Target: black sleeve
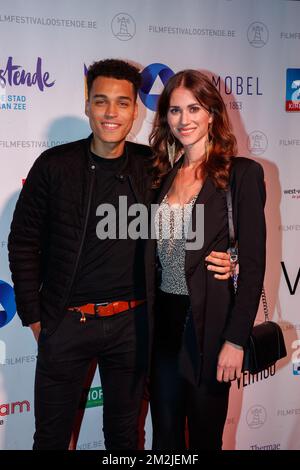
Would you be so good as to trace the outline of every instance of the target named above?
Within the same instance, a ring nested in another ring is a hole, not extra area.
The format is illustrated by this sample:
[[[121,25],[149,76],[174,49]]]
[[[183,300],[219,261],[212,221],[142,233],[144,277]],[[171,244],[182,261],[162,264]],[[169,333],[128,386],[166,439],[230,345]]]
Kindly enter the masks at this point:
[[[253,160],[243,175],[239,190],[235,196],[238,197],[237,206],[237,235],[239,251],[239,268],[238,287],[235,299],[235,303],[223,335],[225,339],[233,343],[245,346],[248,340],[257,313],[263,284],[265,269],[266,245],[266,228],[265,223],[264,208],[266,197],[263,168]]]
[[[14,285],[17,308],[18,313],[24,326],[31,324],[40,320],[39,297],[39,292],[41,284],[41,263],[44,240],[46,236],[47,226],[48,190],[49,184],[45,162],[45,154],[42,154],[35,162],[28,175],[17,202],[12,221],[8,242],[9,263]]]

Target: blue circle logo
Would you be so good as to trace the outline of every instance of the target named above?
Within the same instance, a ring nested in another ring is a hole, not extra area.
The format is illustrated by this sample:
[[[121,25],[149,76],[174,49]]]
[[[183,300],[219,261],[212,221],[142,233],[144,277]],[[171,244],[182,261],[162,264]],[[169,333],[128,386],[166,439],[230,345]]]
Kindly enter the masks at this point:
[[[141,73],[142,77],[142,85],[140,89],[139,94],[141,100],[146,107],[153,111],[157,111],[156,110],[159,94],[150,94],[151,89],[152,89],[155,82],[159,77],[163,85],[175,74],[168,66],[158,63],[154,63],[147,66]]]
[[[16,313],[16,306],[14,292],[13,288],[7,283],[1,280],[0,281],[0,328],[3,327],[11,321]]]

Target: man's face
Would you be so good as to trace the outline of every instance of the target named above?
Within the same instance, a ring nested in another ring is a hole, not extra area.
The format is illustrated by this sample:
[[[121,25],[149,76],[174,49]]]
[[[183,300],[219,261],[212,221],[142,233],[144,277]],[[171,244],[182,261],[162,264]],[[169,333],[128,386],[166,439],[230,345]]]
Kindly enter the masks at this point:
[[[93,144],[93,151],[98,154],[104,156],[118,156],[122,154],[125,140],[132,127],[133,123],[137,116],[137,107],[133,85],[129,81],[106,77],[96,77],[93,83],[90,93],[89,99],[86,101],[85,112],[89,119],[90,125],[94,135]]]

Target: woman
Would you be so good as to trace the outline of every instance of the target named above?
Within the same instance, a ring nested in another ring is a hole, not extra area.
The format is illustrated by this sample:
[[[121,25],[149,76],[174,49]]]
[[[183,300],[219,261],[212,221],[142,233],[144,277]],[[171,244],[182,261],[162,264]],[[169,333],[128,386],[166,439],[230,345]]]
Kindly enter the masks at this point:
[[[225,105],[218,91],[205,75],[195,70],[183,70],[169,80],[160,97],[150,142],[154,154],[153,167],[154,187],[161,187],[155,219],[157,242],[151,241],[148,247],[148,270],[153,269],[156,256],[160,272],[154,288],[154,277],[149,290],[149,299],[153,299],[154,323],[154,342],[151,390],[151,408],[153,428],[153,450],[185,450],[185,427],[187,422],[190,450],[221,449],[223,430],[227,412],[230,381],[240,377],[243,363],[243,348],[247,342],[258,308],[265,268],[265,221],[264,216],[265,190],[262,166],[250,159],[236,158],[236,139],[232,133]],[[225,252],[229,245],[226,189],[231,186],[235,228],[239,244],[239,274],[237,295],[233,293],[232,280],[219,282],[205,266],[205,259],[211,250]],[[199,226],[199,219],[204,235],[203,245],[193,248],[187,228]],[[202,222],[196,207],[202,204],[205,210]]]

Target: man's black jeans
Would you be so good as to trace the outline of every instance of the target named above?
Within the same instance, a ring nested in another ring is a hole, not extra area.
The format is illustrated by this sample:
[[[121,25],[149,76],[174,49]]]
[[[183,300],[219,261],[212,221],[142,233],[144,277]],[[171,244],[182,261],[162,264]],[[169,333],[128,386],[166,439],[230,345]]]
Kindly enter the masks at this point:
[[[136,449],[138,436],[138,420],[146,374],[148,345],[147,338],[147,322],[146,303],[136,308],[110,317],[89,317],[85,323],[80,322],[80,314],[68,311],[56,330],[49,336],[42,330],[38,343],[38,353],[35,384],[35,407],[36,427],[33,449],[68,449],[76,412],[80,401],[83,386],[91,360],[96,357],[99,365],[104,404],[103,415],[103,427],[106,450]],[[94,438],[99,430],[91,430]]]

